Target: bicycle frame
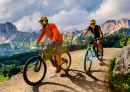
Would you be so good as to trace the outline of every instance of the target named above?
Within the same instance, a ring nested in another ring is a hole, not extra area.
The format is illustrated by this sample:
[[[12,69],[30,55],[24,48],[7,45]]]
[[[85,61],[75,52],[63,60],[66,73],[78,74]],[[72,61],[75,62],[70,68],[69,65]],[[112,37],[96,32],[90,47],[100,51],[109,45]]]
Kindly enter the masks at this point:
[[[90,44],[88,45],[87,46],[87,50],[86,51],[89,49],[91,49],[92,52],[94,52],[95,56],[93,55],[94,58],[96,56],[97,58],[97,53],[95,49],[95,46],[97,45],[92,46],[94,45]]]
[[[87,48],[84,60],[84,69],[86,73],[89,73],[92,65],[93,57],[97,57],[98,59],[98,52],[97,54],[98,49],[97,45],[97,39],[90,39],[90,43],[91,44],[87,45]],[[97,47],[97,52],[96,50]],[[96,42],[94,42],[95,40]]]
[[[41,57],[42,61],[45,61],[45,59],[49,58],[49,59],[54,67],[56,67],[56,63],[52,57],[52,56],[56,56],[54,54],[54,52],[48,50],[43,47],[41,52],[39,54]],[[44,56],[45,54],[45,58]]]

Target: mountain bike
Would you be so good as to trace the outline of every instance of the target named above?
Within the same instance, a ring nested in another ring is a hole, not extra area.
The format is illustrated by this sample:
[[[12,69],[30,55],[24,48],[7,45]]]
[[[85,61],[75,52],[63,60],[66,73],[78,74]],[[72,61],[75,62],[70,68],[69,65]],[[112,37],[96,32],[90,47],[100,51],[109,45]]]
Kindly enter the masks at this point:
[[[47,68],[46,62],[47,60],[51,61],[52,65],[55,67],[59,66],[58,65],[56,59],[56,57],[53,51],[50,51],[45,48],[46,47],[50,44],[44,44],[42,43],[38,46],[42,48],[40,49],[39,53],[39,56],[35,56],[29,59],[26,63],[24,67],[23,73],[23,77],[26,83],[32,86],[38,85],[44,78],[46,74]],[[61,56],[61,64],[62,70],[68,70],[70,68],[71,62],[71,57],[68,51],[62,51]]]
[[[101,50],[100,52],[99,48],[97,44],[97,41],[102,39],[103,38],[98,38],[94,39],[90,37],[89,40],[90,40],[90,44],[88,46],[87,44],[87,49],[84,60],[84,69],[86,73],[89,73],[91,68],[93,57],[96,57],[100,60],[102,60],[103,55],[101,55]],[[95,44],[94,42],[95,40]],[[102,49],[103,49],[103,48],[102,47]]]

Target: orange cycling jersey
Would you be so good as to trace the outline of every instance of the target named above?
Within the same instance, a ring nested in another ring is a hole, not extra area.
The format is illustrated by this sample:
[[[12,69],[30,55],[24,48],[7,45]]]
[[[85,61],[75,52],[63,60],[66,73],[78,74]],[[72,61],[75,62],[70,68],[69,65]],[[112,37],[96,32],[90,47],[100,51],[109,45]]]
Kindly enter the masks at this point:
[[[51,41],[61,41],[59,40],[63,41],[63,37],[62,36],[58,30],[55,24],[51,23],[48,23],[48,27],[46,28],[42,28],[42,30],[38,38],[36,43],[39,43],[43,37],[44,35],[45,33]]]

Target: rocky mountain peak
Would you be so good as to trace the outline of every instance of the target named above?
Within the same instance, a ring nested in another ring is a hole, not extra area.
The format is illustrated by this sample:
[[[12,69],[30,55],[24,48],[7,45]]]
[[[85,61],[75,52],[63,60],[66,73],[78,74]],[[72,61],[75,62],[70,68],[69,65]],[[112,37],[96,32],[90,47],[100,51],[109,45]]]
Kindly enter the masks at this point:
[[[34,32],[32,32],[33,35],[37,35],[36,34],[35,30]]]
[[[7,22],[3,24],[1,22],[0,27],[0,34],[1,36],[5,34],[7,35],[14,34],[17,32],[17,29],[15,25],[14,26],[11,22]]]
[[[128,21],[130,19],[124,18],[123,18],[119,21]]]
[[[116,25],[116,21],[114,20],[108,20],[103,24],[111,23],[115,23]]]
[[[22,32],[18,31],[16,27],[11,22],[7,22],[3,24],[1,22],[0,27],[0,43],[8,42],[6,41],[8,40],[14,42],[20,41],[21,43],[24,40],[29,38],[30,40],[30,38],[34,39],[38,37],[40,35],[41,31],[40,29],[38,33],[34,32],[30,33],[26,32]],[[101,27],[101,28],[103,32],[103,34],[109,34],[114,32],[115,31],[119,30],[121,28],[129,28],[130,26],[130,20],[128,19],[123,18],[120,20],[109,20],[102,24]],[[60,30],[61,33],[63,37],[66,42],[66,44],[68,44],[67,41],[69,41],[71,45],[73,42],[77,42],[73,39],[78,39],[77,41],[78,41],[80,40],[78,38],[82,37],[82,36],[86,31],[87,28],[86,28],[82,30],[76,30],[76,29],[72,31],[73,30],[69,30],[65,32],[65,31]],[[88,35],[92,35],[91,34],[90,30]]]
[[[14,26],[11,22],[7,22],[3,24],[2,22],[0,25],[0,43],[8,42],[7,41],[7,40],[12,41],[22,41],[28,38],[34,37],[37,36],[36,32],[29,33],[27,32],[22,32],[18,31],[15,25]]]
[[[105,22],[105,23],[101,25],[101,28],[104,34],[110,34],[114,32],[115,31],[119,30],[121,28],[129,28],[130,26],[130,20],[128,19],[123,18],[120,20],[115,21],[117,20],[109,20]]]

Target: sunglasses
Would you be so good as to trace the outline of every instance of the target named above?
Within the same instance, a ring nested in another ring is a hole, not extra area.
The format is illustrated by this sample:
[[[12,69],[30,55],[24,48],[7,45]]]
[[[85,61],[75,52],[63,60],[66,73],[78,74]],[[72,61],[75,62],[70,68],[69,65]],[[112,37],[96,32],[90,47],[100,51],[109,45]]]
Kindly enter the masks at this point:
[[[40,20],[40,24],[44,22],[46,20],[42,20],[41,22]]]
[[[95,25],[95,23],[91,23],[93,24],[89,24],[91,25]]]

